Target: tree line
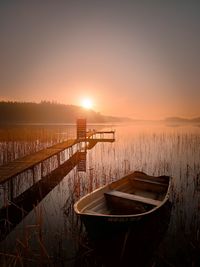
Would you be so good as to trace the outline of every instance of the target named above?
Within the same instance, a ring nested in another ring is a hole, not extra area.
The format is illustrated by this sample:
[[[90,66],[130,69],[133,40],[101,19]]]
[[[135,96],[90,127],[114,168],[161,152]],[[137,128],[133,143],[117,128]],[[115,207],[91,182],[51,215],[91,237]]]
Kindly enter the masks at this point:
[[[99,113],[92,110],[86,110],[78,106],[72,105],[68,105],[60,104],[52,102],[43,101],[39,103],[27,102],[10,102],[0,101],[0,123],[72,123],[76,122],[76,119],[80,117],[86,117],[89,122],[96,122],[101,123],[111,121],[118,121],[118,119],[114,117],[104,116]]]

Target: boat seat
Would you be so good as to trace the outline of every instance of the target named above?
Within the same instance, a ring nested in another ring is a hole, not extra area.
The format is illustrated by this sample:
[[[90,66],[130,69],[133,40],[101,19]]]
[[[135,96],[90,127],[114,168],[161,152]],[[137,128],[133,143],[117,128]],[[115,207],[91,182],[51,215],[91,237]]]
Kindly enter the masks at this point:
[[[109,191],[105,193],[103,193],[107,196],[116,197],[128,200],[131,200],[147,204],[155,206],[161,205],[160,204],[162,201],[157,200],[149,198],[144,197],[137,195],[127,193],[115,190],[110,190],[112,191]]]
[[[146,179],[140,178],[136,178],[135,176],[134,180],[143,182],[153,184],[167,187],[168,185],[168,184],[158,181]]]

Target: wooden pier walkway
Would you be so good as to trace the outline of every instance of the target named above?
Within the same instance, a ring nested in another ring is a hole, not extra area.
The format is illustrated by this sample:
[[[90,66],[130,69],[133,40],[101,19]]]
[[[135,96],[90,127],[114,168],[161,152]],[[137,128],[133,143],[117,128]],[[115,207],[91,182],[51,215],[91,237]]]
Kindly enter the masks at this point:
[[[26,217],[29,212],[33,210],[33,208],[37,206],[50,191],[57,186],[68,173],[77,165],[80,160],[80,152],[76,152],[66,161],[57,168],[32,185],[31,187],[26,190],[18,196],[9,201],[9,205],[4,205],[0,210],[0,242],[11,232],[16,225],[22,221],[24,217]]]
[[[33,169],[36,165],[54,156],[59,154],[61,152],[72,147],[77,144],[83,142],[87,142],[92,143],[92,146],[89,144],[88,148],[92,147],[98,142],[112,142],[115,140],[114,135],[115,131],[107,131],[103,132],[95,131],[89,131],[86,135],[86,140],[71,139],[44,149],[27,156],[15,160],[11,162],[4,165],[0,166],[0,184],[7,182],[8,180],[29,169]],[[104,133],[105,134],[113,134],[112,138],[103,138]],[[100,138],[96,138],[97,133],[99,136],[100,134]]]

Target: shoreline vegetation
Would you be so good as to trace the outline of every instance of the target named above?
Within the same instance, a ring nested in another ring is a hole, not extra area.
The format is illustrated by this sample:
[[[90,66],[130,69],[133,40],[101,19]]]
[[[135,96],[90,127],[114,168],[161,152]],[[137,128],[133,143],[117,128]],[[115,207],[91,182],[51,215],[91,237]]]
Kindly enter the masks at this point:
[[[90,243],[80,221],[73,212],[73,205],[79,198],[133,170],[139,170],[154,175],[169,175],[174,177],[170,198],[172,202],[172,211],[168,228],[153,256],[151,266],[175,267],[183,267],[200,266],[200,245],[199,241],[200,225],[200,159],[199,146],[200,142],[199,129],[187,127],[170,131],[162,125],[153,129],[140,127],[133,125],[117,128],[117,142],[110,144],[99,144],[92,150],[88,150],[86,173],[78,172],[74,169],[39,203],[7,237],[0,245],[0,266],[56,266],[60,267],[65,266],[99,267],[103,265],[98,256],[99,250],[94,248]],[[7,127],[0,145],[1,153],[0,163],[5,164],[13,160],[42,149],[69,138],[73,138],[76,127],[22,127],[16,135],[15,127]],[[27,171],[21,176],[17,177],[15,195],[21,195],[33,181],[31,172]],[[57,158],[44,163],[43,174],[45,175],[56,166]],[[2,198],[0,203],[8,203],[7,188],[0,188]],[[35,169],[36,181],[40,181],[41,173],[40,165]],[[69,154],[67,152],[62,159],[68,158]],[[0,138],[4,133],[0,131]],[[167,222],[160,220],[161,224]]]
[[[52,102],[43,101],[39,103],[27,102],[8,102],[0,101],[0,124],[33,123],[75,123],[78,117],[86,117],[88,122],[93,123],[121,122],[129,122],[133,121],[129,118],[109,116],[102,115],[102,114],[93,110],[87,110],[79,106],[71,105],[60,104]]]
[[[11,124],[56,124],[75,123],[78,117],[86,117],[89,123],[105,123],[142,122],[163,122],[166,124],[174,125],[185,124],[200,124],[200,117],[191,118],[173,117],[169,117],[162,120],[144,120],[134,119],[126,117],[107,116],[93,110],[87,110],[79,106],[71,105],[60,104],[55,102],[43,101],[39,103],[29,102],[24,102],[0,101],[0,125]]]

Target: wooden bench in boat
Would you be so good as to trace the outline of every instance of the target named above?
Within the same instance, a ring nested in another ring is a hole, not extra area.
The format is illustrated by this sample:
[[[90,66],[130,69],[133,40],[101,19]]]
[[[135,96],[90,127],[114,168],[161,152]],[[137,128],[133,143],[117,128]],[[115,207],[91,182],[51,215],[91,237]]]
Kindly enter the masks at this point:
[[[146,183],[158,185],[167,187],[168,185],[168,184],[158,181],[148,179],[138,178],[134,178],[135,181],[138,181]]]
[[[128,200],[132,200],[138,202],[147,204],[155,206],[161,205],[160,204],[162,201],[157,200],[148,198],[141,196],[127,193],[115,190],[110,190],[112,191],[109,191],[105,193],[103,193],[107,196],[116,197]]]

